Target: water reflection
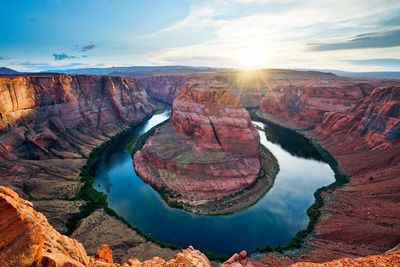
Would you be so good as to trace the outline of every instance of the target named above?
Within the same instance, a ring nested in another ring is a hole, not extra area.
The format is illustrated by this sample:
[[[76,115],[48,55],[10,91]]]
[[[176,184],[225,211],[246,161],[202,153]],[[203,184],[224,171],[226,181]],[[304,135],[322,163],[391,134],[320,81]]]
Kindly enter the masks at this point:
[[[264,123],[256,122],[254,123],[261,127],[264,127],[265,131],[268,141],[281,146],[281,147],[292,155],[308,159],[313,159],[321,161],[322,159],[319,153],[314,146],[311,145],[308,139],[299,134],[294,131],[280,126],[275,124],[269,123]]]
[[[96,175],[95,188],[108,194],[108,199],[110,207],[136,227],[154,238],[163,242],[178,245],[182,247],[192,245],[201,250],[224,254],[229,254],[244,249],[251,251],[259,246],[272,245],[284,245],[288,243],[296,232],[306,226],[309,221],[305,211],[314,201],[313,194],[317,188],[327,185],[334,181],[334,174],[329,165],[323,162],[306,139],[259,122],[254,122],[259,126],[265,128],[267,134],[260,131],[261,141],[276,157],[280,166],[280,171],[272,189],[254,205],[242,211],[230,215],[214,216],[197,215],[177,209],[170,208],[161,198],[158,193],[140,179],[134,172],[131,156],[125,148],[129,140],[144,133],[169,117],[169,113],[163,113],[152,117],[148,122],[135,128],[130,134],[108,149],[103,153]]]

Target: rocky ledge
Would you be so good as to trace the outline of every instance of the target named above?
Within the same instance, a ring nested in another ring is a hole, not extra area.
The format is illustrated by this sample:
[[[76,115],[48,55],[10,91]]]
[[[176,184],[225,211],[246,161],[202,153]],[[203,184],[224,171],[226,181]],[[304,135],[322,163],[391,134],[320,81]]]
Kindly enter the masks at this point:
[[[258,132],[252,124],[249,113],[243,108],[234,94],[229,91],[226,85],[210,78],[190,78],[180,89],[173,102],[172,115],[170,122],[158,128],[141,149],[134,154],[134,168],[142,179],[163,193],[169,201],[192,211],[202,213],[222,213],[227,212],[213,207],[209,204],[217,199],[226,201],[228,196],[236,196],[245,189],[254,185],[260,172],[260,144]],[[265,162],[269,170],[273,168],[269,162],[273,161],[272,155],[268,154],[268,158]],[[235,202],[243,202],[241,201],[230,201],[229,211],[234,211]]]
[[[56,231],[42,214],[34,210],[32,203],[20,198],[15,192],[8,188],[0,186],[0,265],[5,267],[12,266],[29,266],[48,267],[52,266],[95,267],[149,267],[162,266],[175,267],[179,266],[196,267],[212,267],[211,263],[204,254],[190,246],[178,253],[170,260],[166,260],[160,257],[154,257],[145,261],[141,261],[136,258],[130,258],[121,263],[113,263],[113,251],[106,245],[102,245],[95,253],[93,257],[89,256],[82,244],[76,240],[63,235]],[[317,267],[327,266],[396,266],[400,264],[400,254],[397,247],[383,255],[379,255],[353,259],[347,258],[321,264],[306,262],[301,262],[291,265],[290,259],[283,265],[272,258],[261,263],[248,261],[246,251],[234,255],[219,266],[224,267],[232,267],[279,266]]]
[[[101,246],[95,253],[94,257],[89,256],[81,243],[74,239],[61,234],[54,229],[48,222],[45,216],[33,209],[32,203],[20,198],[17,193],[6,187],[0,186],[0,266],[22,266],[34,266],[43,267],[58,266],[89,267],[146,266],[211,266],[210,262],[204,254],[190,247],[175,255],[173,259],[167,260],[157,257],[142,262],[135,258],[128,259],[122,264],[114,263],[111,249],[106,245]]]

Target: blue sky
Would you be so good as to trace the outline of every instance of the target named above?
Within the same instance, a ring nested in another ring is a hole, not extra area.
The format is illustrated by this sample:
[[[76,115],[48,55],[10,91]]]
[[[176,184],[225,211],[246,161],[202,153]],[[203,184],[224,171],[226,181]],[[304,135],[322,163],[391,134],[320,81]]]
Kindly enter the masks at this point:
[[[152,0],[0,0],[0,65],[23,71],[35,71],[68,68],[146,65],[186,65],[245,68],[285,68],[338,69],[356,71],[400,70],[400,0],[326,0],[322,1],[304,0]]]

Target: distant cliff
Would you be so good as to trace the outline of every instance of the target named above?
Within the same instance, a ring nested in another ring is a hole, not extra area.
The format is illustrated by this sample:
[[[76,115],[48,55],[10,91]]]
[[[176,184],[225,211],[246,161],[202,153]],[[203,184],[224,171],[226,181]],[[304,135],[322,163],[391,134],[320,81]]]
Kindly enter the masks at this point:
[[[143,88],[152,98],[156,99],[172,104],[174,98],[178,91],[189,77],[185,76],[180,76],[160,76],[141,78],[139,80]]]
[[[86,135],[92,136],[96,134],[110,135],[121,127],[126,127],[133,123],[142,121],[146,117],[150,115],[156,110],[156,106],[135,79],[126,79],[115,77],[57,75],[45,76],[23,76],[4,78],[0,78],[0,131],[2,135],[0,139],[0,146],[1,154],[10,153],[20,158],[33,159],[58,158],[74,158],[78,154],[86,157],[87,152],[80,149],[79,136]]]
[[[361,83],[348,86],[333,86],[329,87],[301,86],[292,85],[279,87],[263,98],[260,104],[260,111],[269,114],[283,122],[289,123],[293,127],[303,130],[314,130],[315,134],[321,133],[325,135],[340,131],[342,138],[354,138],[354,135],[363,137],[371,149],[386,146],[393,142],[400,140],[400,86],[388,86],[384,87]]]

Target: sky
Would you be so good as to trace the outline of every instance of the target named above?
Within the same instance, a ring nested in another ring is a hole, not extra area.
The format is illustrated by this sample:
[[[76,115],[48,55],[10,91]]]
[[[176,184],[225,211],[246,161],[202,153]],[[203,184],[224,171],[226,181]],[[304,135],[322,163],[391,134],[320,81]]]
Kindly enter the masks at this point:
[[[194,0],[0,0],[0,65],[22,71],[37,71],[91,67],[158,65],[183,65],[253,69],[264,68],[337,69],[351,71],[375,71],[400,70],[400,0]]]

